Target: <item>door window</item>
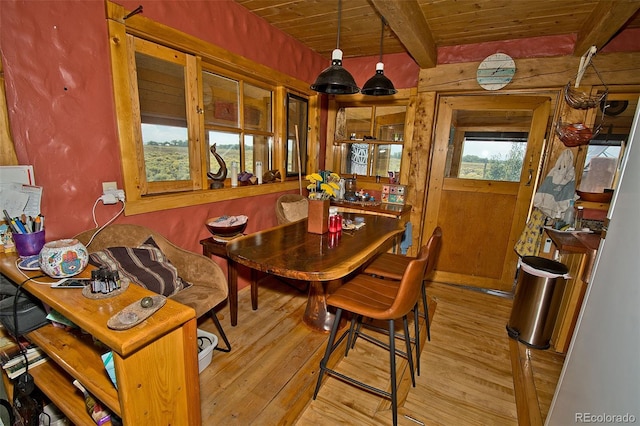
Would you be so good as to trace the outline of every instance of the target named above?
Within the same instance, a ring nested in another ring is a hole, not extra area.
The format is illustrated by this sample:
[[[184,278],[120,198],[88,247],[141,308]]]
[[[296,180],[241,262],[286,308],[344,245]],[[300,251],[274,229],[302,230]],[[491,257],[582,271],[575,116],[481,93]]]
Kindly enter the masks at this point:
[[[516,182],[520,180],[524,158],[526,150],[528,133],[524,132],[499,133],[495,132],[477,132],[465,132],[458,143],[454,140],[450,141],[448,152],[448,161],[446,171],[446,177],[466,179],[490,180]]]

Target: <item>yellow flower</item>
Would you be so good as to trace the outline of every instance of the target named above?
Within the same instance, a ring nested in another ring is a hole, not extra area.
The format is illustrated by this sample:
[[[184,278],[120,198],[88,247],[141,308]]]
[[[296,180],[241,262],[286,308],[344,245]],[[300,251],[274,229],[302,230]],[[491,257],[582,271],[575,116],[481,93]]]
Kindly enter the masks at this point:
[[[331,197],[335,197],[340,187],[337,182],[340,180],[340,176],[336,173],[331,172],[327,177],[327,181],[325,182],[322,175],[318,173],[313,173],[306,176],[305,178],[310,182],[307,188],[310,191],[309,198],[314,199],[327,199]],[[319,192],[318,189],[318,183],[320,183],[319,188]]]

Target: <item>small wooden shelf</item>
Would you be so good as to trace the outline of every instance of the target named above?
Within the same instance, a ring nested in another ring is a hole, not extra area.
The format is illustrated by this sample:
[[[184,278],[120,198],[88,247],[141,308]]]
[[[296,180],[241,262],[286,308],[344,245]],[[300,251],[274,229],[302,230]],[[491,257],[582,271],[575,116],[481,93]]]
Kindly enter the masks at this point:
[[[117,391],[108,376],[101,360],[99,346],[93,343],[91,335],[84,335],[47,325],[28,334],[27,338],[46,352],[53,361],[71,377],[81,377],[80,381],[87,391],[104,404],[112,411],[120,416],[120,405]],[[71,387],[73,392],[80,395],[79,390],[72,385]],[[108,352],[109,348],[103,347],[102,352]]]
[[[86,411],[84,399],[79,390],[72,384],[73,378],[65,373],[55,362],[48,361],[29,370],[34,379],[35,383],[47,396],[68,418],[75,425],[95,426],[95,422],[90,417]]]
[[[23,289],[76,324],[80,330],[68,331],[49,324],[29,333],[26,337],[46,352],[50,360],[30,370],[36,384],[73,423],[79,425],[95,425],[86,412],[83,395],[71,384],[75,378],[98,400],[121,418],[124,425],[188,424],[199,425],[201,421],[197,348],[197,327],[194,309],[169,299],[163,307],[143,322],[128,330],[112,330],[107,327],[108,319],[129,305],[152,293],[140,286],[132,285],[123,293],[111,298],[91,299],[84,297],[79,289],[51,289],[48,277],[24,283]],[[0,272],[15,283],[23,283],[25,276],[16,266],[16,256],[12,254],[0,254]],[[101,354],[109,351],[113,353],[118,391],[113,385],[103,365]],[[27,272],[27,276],[39,276],[39,272]],[[86,269],[81,276],[90,273]]]

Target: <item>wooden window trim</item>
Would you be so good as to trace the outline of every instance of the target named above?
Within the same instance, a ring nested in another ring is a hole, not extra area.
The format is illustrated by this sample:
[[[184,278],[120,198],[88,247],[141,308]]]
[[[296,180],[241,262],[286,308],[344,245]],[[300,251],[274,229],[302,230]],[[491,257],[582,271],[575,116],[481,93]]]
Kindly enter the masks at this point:
[[[318,154],[319,148],[319,95],[311,91],[307,82],[301,81],[184,33],[153,21],[141,15],[130,16],[125,22],[124,17],[128,12],[120,5],[107,1],[107,16],[117,127],[119,136],[123,183],[127,201],[125,213],[129,215],[242,198],[291,190],[299,187],[297,178],[292,178],[276,183],[210,190],[206,188],[195,188],[184,192],[150,195],[144,195],[144,188],[137,159],[140,154],[136,136],[139,118],[133,114],[135,110],[129,91],[135,76],[130,73],[128,65],[135,52],[126,35],[132,35],[174,49],[194,55],[202,64],[204,69],[218,68],[230,77],[238,75],[250,81],[254,80],[276,88],[273,92],[275,107],[273,113],[274,151],[274,163],[282,176],[286,176],[286,166],[284,162],[284,144],[286,140],[286,116],[285,105],[286,93],[292,93],[309,99],[309,124],[308,145],[309,159],[308,170],[318,169]],[[197,144],[200,150],[196,158],[200,158],[201,171],[206,177],[206,169],[202,165],[206,154],[203,149],[204,142],[200,140]],[[203,124],[199,131],[204,134]]]
[[[400,182],[407,184],[409,176],[410,158],[413,142],[413,124],[416,112],[415,110],[417,93],[416,88],[400,89],[395,95],[374,98],[370,96],[359,95],[339,95],[329,99],[327,127],[326,166],[332,170],[341,170],[341,154],[342,144],[351,140],[336,140],[336,117],[340,107],[362,107],[375,106],[379,107],[392,106],[406,106],[403,152],[401,161],[402,167],[400,171]],[[366,183],[368,189],[381,190],[386,180],[382,179],[378,184],[375,177],[358,175],[358,182]],[[390,141],[371,140],[366,142],[370,144],[386,144]]]

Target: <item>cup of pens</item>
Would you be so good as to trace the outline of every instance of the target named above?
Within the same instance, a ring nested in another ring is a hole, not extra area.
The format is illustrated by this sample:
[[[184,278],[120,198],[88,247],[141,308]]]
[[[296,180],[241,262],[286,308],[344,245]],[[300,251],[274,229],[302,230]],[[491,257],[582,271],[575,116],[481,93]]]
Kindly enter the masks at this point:
[[[22,258],[38,255],[45,243],[45,229],[39,230],[41,231],[26,233],[13,233],[12,235],[18,255]]]

